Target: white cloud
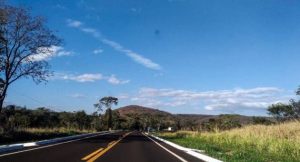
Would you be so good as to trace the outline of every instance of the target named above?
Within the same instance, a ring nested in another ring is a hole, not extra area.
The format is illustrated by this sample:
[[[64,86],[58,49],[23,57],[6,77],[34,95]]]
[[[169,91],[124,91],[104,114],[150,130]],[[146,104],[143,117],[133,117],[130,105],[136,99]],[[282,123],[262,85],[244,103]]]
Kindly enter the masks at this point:
[[[125,54],[135,62],[142,65],[147,68],[154,70],[160,70],[162,69],[160,65],[145,57],[140,54],[133,51],[124,47],[120,44],[119,43],[112,40],[110,40],[106,38],[97,30],[93,28],[85,27],[82,26],[83,23],[80,22],[75,20],[68,19],[67,22],[69,26],[76,28],[86,33],[90,34],[94,37],[96,38],[104,44],[108,45],[109,46],[115,50],[124,54]]]
[[[108,45],[114,49],[125,54],[129,57],[134,61],[150,69],[156,70],[160,70],[161,68],[161,66],[159,64],[155,63],[151,60],[147,58],[146,58],[141,55],[123,47],[123,46],[116,42],[111,40],[105,39],[100,40],[105,44]]]
[[[80,27],[82,24],[82,22],[75,20],[68,19],[67,21],[68,25],[68,26],[73,27]]]
[[[128,80],[121,80],[115,77],[115,75],[111,75],[110,77],[106,77],[107,81],[112,84],[118,85],[119,84],[125,84],[131,82]]]
[[[73,54],[73,52],[64,50],[64,48],[59,46],[53,46],[49,47],[41,47],[37,49],[37,53],[28,57],[29,60],[34,61],[38,61],[49,60],[54,57],[67,56]]]
[[[103,52],[103,49],[100,48],[98,49],[93,50],[94,55],[95,54],[99,54]]]
[[[77,75],[72,74],[56,73],[54,77],[51,79],[56,80],[69,80],[78,82],[82,83],[89,82],[94,82],[102,80],[104,80],[111,84],[115,85],[126,84],[130,82],[130,80],[123,80],[119,79],[114,75],[109,76],[105,76],[100,73],[88,73]]]
[[[206,110],[213,111],[217,111],[232,112],[249,109],[256,110],[263,110],[273,103],[283,102],[287,102],[291,96],[286,94],[284,90],[274,87],[256,87],[258,88],[244,89],[221,90],[217,91],[191,91],[187,90],[165,89],[145,88],[141,88],[137,94],[131,97],[131,101],[138,104],[142,104],[148,106],[171,107],[178,107],[182,106],[195,107],[202,107]]]
[[[65,80],[71,80],[79,82],[94,82],[98,80],[102,80],[103,78],[102,74],[82,74],[80,75],[75,76],[73,75],[64,75],[63,78]]]
[[[96,38],[101,38],[101,33],[96,30],[97,29],[89,28],[81,28],[82,31],[90,34]]]

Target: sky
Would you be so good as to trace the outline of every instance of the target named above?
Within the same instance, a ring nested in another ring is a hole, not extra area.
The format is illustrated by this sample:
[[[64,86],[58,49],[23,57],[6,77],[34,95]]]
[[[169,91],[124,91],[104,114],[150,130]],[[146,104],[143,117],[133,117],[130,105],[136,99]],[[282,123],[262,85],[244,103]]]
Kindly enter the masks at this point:
[[[117,107],[134,104],[156,108],[173,113],[217,114],[232,113],[247,115],[267,115],[266,109],[269,105],[280,102],[287,103],[290,98],[295,98],[295,91],[300,84],[300,77],[298,70],[300,55],[300,1],[292,0],[156,0],[149,1],[143,0],[115,0],[111,1],[103,0],[40,0],[11,0],[10,4],[18,6],[26,6],[31,9],[33,15],[47,18],[47,26],[54,31],[56,35],[63,39],[63,45],[51,47],[53,52],[46,56],[35,55],[32,59],[49,61],[54,74],[47,83],[37,85],[29,79],[22,79],[14,83],[9,89],[6,104],[15,104],[32,108],[44,106],[57,111],[71,111],[84,110],[91,114],[96,109],[92,106],[100,98],[104,96],[114,96],[119,98],[119,103]]]

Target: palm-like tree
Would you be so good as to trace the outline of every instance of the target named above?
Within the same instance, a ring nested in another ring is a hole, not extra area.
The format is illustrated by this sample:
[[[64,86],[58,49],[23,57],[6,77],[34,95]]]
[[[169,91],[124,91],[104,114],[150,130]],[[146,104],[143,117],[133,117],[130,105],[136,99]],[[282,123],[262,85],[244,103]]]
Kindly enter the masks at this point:
[[[103,112],[105,108],[106,112],[107,110],[108,116],[108,124],[107,122],[109,130],[111,129],[112,125],[112,111],[111,109],[113,105],[117,105],[118,103],[118,98],[110,96],[106,96],[108,97],[104,97],[99,100],[98,103],[94,104],[94,105],[98,112]]]

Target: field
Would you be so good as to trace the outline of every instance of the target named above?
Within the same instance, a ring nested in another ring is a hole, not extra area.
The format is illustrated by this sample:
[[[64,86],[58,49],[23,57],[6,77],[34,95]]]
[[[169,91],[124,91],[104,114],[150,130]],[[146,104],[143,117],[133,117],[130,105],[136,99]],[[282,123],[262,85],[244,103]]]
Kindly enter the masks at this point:
[[[300,162],[300,122],[298,121],[291,122],[274,125],[251,125],[236,129],[226,131],[204,132],[191,132],[181,131],[173,133],[163,133],[157,134],[161,137],[176,143],[180,145],[206,151],[203,153],[224,161],[231,162]]]
[[[93,132],[89,130],[65,129],[67,128],[27,128],[25,129],[21,129],[15,130],[11,132],[8,132],[0,134],[0,145],[13,143],[29,141],[34,141],[48,139],[54,138],[67,136],[79,134]]]

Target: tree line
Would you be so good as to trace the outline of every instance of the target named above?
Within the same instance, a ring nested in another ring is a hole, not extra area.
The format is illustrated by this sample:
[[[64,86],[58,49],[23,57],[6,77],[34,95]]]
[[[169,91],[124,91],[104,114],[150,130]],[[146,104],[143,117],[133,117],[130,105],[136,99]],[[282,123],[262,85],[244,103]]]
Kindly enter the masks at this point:
[[[0,133],[12,132],[17,130],[21,130],[27,128],[63,128],[79,130],[94,130],[99,131],[111,129],[118,130],[116,129],[141,130],[141,129],[145,130],[149,127],[156,129],[172,126],[172,122],[170,121],[164,122],[165,119],[156,116],[142,115],[138,115],[132,114],[126,117],[121,117],[118,111],[109,109],[106,109],[104,113],[102,114],[95,112],[91,114],[87,114],[84,110],[71,112],[57,112],[44,107],[33,109],[27,109],[26,107],[22,107],[13,105],[8,106],[4,107],[0,116]]]
[[[269,115],[273,116],[278,122],[282,122],[292,120],[299,120],[300,118],[300,100],[292,99],[290,99],[289,103],[279,103],[273,104],[270,106],[269,106],[267,110]],[[296,92],[296,96],[300,96],[300,87],[299,87]]]
[[[9,132],[25,128],[58,128],[63,127],[63,128],[83,130],[86,129],[96,129],[98,120],[98,116],[94,114],[90,115],[84,111],[66,112],[58,112],[42,107],[35,109],[27,109],[26,107],[22,107],[11,105],[3,108],[2,112],[0,115],[0,126],[1,132]]]

